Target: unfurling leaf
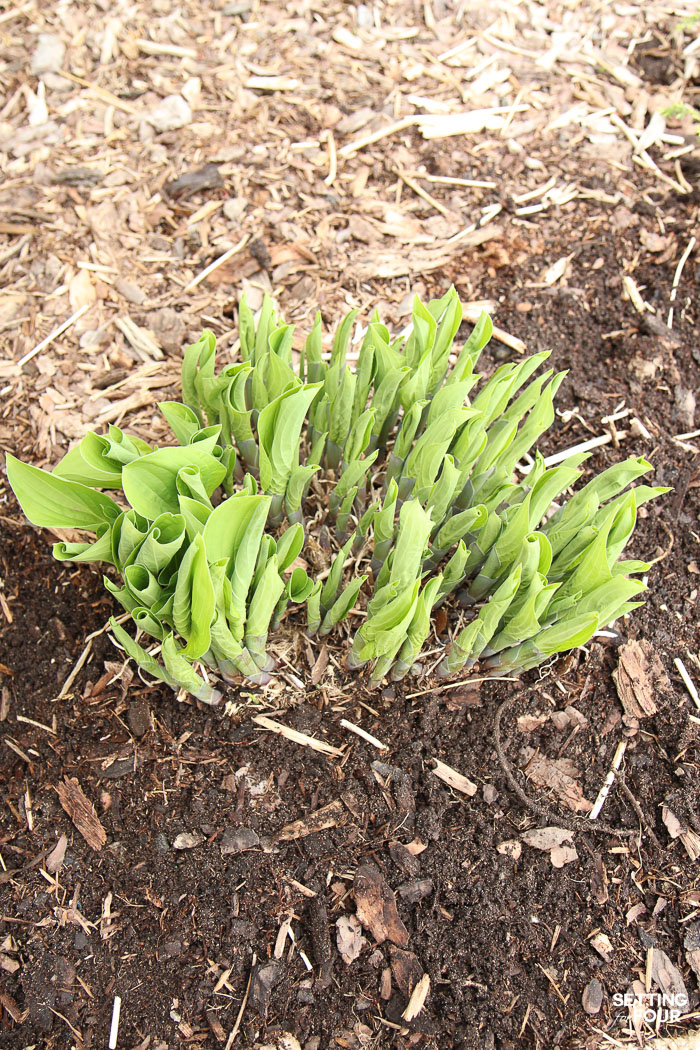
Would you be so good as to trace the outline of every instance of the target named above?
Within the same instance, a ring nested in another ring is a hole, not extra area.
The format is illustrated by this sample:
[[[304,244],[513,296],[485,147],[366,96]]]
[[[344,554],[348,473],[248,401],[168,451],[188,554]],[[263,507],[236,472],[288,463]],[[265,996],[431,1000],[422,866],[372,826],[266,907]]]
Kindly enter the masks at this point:
[[[52,528],[74,528],[96,531],[99,526],[113,523],[122,511],[111,498],[84,485],[67,480],[20,461],[8,453],[6,460],[6,469],[10,484],[27,518],[35,525]]]

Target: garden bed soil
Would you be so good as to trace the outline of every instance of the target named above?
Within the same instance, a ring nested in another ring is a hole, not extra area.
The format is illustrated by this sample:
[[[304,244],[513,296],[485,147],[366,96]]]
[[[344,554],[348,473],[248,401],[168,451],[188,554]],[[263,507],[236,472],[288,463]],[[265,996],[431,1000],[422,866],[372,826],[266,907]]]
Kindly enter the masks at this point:
[[[694,308],[684,294],[667,340],[645,327],[612,279],[623,237],[563,229],[546,254],[485,277],[501,294],[498,322],[535,349],[552,348],[554,365],[571,369],[558,399],[561,411],[544,452],[605,432],[599,420],[624,402],[647,429],[597,451],[590,463],[597,469],[627,454],[646,454],[654,464],[654,481],[674,491],[642,512],[633,554],[655,557],[647,603],[609,637],[516,682],[446,685],[438,679],[411,679],[374,693],[341,670],[343,643],[332,642],[328,667],[314,686],[310,674],[320,650],[292,623],[273,712],[264,692],[229,689],[226,706],[209,708],[133,679],[112,679],[120,658],[102,629],[111,610],[97,569],[54,563],[47,536],[24,523],[5,484],[1,530],[4,624],[0,645],[2,682],[0,950],[3,954],[0,1037],[3,1047],[105,1047],[116,995],[121,998],[119,1047],[240,1046],[306,1047],[591,1047],[603,1045],[603,1032],[626,1041],[627,1011],[612,1000],[644,975],[650,947],[662,950],[681,973],[696,1011],[698,984],[683,943],[700,897],[682,838],[671,839],[660,809],[666,800],[680,821],[698,832],[697,723],[673,659],[681,656],[697,682],[697,608],[698,458],[671,437],[688,430],[688,395],[698,380]],[[625,740],[624,781],[638,810],[617,781],[602,810],[605,833],[519,771],[534,755],[568,765],[574,797],[596,800],[621,740]],[[658,712],[636,722],[623,712],[613,678],[626,640],[644,640],[661,660],[651,690]],[[577,858],[555,868],[549,853],[513,840],[542,825],[572,829]],[[58,789],[70,780],[93,806],[106,841],[89,843],[62,808]],[[543,266],[573,244],[581,286],[532,291]],[[262,711],[343,751],[330,757],[263,730],[251,718]],[[653,304],[669,301],[671,264],[634,275]],[[393,939],[378,943],[362,911],[364,879]],[[453,790],[434,774],[437,758],[475,782],[472,796]],[[414,1020],[405,1021],[406,1001],[423,973],[431,979],[427,1001]],[[519,788],[547,813],[527,807],[498,758],[494,719],[503,702],[501,750]],[[360,952],[346,963],[337,948],[338,922]],[[386,745],[381,751],[339,725],[344,717]],[[88,659],[66,691],[61,689],[92,634]],[[581,1004],[595,993],[599,981],[603,1003],[593,1016]],[[496,341],[484,354],[488,371],[504,356]],[[697,271],[691,262],[685,278],[693,288]],[[51,854],[64,835],[65,856]],[[659,360],[653,376],[643,362]]]

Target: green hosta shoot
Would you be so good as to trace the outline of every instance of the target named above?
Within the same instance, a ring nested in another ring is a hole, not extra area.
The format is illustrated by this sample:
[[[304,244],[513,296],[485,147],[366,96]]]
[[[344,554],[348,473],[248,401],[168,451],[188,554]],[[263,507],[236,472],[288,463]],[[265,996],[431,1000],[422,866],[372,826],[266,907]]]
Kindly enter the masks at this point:
[[[279,319],[268,297],[256,318],[243,298],[239,307],[239,357],[218,367],[215,336],[208,331],[183,353],[182,399],[158,405],[177,444],[158,445],[110,426],[106,434],[87,433],[49,473],[7,456],[7,475],[28,519],[42,528],[80,530],[86,537],[53,544],[57,560],[105,564],[105,587],[133,622],[136,638],[112,618],[113,639],[146,675],[212,704],[220,700],[222,681],[267,682],[274,666],[275,634],[294,622],[312,637],[330,636],[352,618],[348,669],[368,667],[370,684],[416,672],[426,647],[441,649],[431,623],[436,607],[448,609],[452,642],[432,664],[442,676],[462,672],[479,662],[481,672],[517,674],[586,641],[638,605],[648,563],[622,555],[632,539],[638,508],[669,490],[635,483],[652,468],[641,458],[629,459],[592,476],[580,454],[549,470],[534,445],[554,421],[554,398],[565,374],[541,370],[548,352],[501,365],[483,383],[475,368],[491,334],[491,321],[483,314],[462,346],[454,346],[463,317],[455,289],[425,305],[416,298],[408,336],[394,338],[375,313],[361,338],[353,338],[356,310],[347,315],[325,355],[320,314],[304,341]],[[331,541],[325,572],[311,573],[322,548],[312,530],[322,522]],[[355,369],[347,363],[350,344],[359,345]]]

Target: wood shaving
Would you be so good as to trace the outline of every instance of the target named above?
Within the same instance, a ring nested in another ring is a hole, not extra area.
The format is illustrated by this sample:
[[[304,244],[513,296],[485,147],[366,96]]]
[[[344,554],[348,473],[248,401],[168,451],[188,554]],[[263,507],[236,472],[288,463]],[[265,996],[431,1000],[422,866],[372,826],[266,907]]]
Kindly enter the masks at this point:
[[[107,841],[106,831],[97,816],[94,808],[85,795],[77,778],[67,778],[56,788],[60,804],[70,818],[76,828],[91,848],[99,852]]]

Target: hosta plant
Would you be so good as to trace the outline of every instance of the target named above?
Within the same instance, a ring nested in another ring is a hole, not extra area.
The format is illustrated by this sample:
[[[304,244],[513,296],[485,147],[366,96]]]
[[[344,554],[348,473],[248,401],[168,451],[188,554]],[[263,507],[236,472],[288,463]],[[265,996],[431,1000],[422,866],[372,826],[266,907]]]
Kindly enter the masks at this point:
[[[79,529],[93,538],[53,546],[57,560],[99,561],[111,567],[104,584],[136,627],[136,638],[112,618],[115,640],[144,672],[210,703],[219,699],[218,681],[242,678],[264,684],[273,668],[268,639],[291,605],[310,636],[327,636],[353,617],[346,662],[349,670],[368,667],[371,684],[408,674],[428,647],[435,650],[432,613],[445,602],[451,611],[451,640],[434,666],[439,675],[451,675],[479,663],[480,672],[516,674],[581,644],[638,604],[648,563],[622,558],[633,531],[639,506],[668,490],[634,483],[651,468],[642,458],[620,462],[578,486],[584,454],[549,469],[535,446],[554,420],[554,396],[565,374],[542,369],[547,352],[502,365],[484,382],[474,369],[491,333],[490,319],[483,314],[464,344],[455,348],[463,308],[454,289],[426,305],[416,299],[409,335],[393,336],[375,314],[364,331],[354,335],[355,310],[340,325],[328,356],[323,351],[320,315],[303,343],[277,317],[269,298],[256,318],[243,299],[239,313],[239,349],[235,359],[217,368],[215,338],[209,330],[184,351],[181,401],[159,405],[177,443],[156,448],[111,426],[106,434],[88,433],[49,473],[7,456],[7,475],[28,519],[41,527]],[[325,573],[308,574],[307,531],[311,513],[327,527],[336,544]],[[354,365],[347,362],[350,345],[357,347]]]

